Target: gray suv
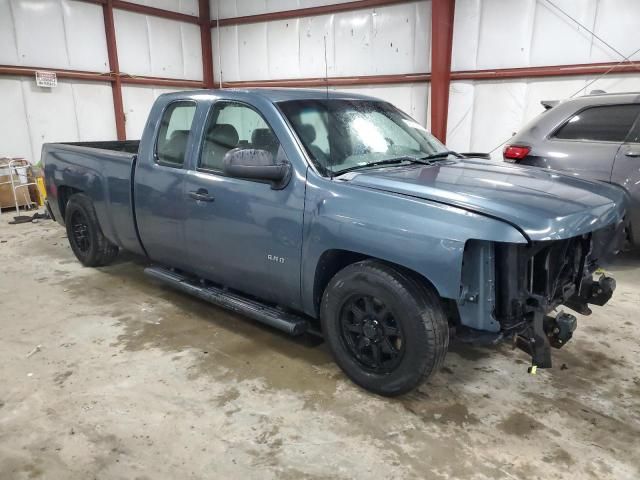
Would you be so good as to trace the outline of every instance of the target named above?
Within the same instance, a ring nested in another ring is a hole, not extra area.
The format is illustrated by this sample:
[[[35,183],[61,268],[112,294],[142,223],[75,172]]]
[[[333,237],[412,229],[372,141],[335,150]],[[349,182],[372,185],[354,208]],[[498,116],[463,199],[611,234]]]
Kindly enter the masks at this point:
[[[508,142],[503,151],[504,161],[564,171],[575,176],[617,184],[626,190],[631,198],[629,240],[637,247],[640,243],[640,93],[606,94],[588,95],[560,102],[541,102],[548,109],[526,125]]]

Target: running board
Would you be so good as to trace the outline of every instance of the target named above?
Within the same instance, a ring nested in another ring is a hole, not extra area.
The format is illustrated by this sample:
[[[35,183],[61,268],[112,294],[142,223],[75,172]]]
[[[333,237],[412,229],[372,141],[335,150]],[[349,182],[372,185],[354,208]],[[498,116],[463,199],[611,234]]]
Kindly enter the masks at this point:
[[[190,278],[166,268],[158,266],[145,267],[144,273],[150,277],[184,292],[221,307],[246,316],[294,336],[300,335],[306,332],[309,327],[309,322],[304,318],[261,303],[255,300],[213,286],[201,284],[197,279]]]

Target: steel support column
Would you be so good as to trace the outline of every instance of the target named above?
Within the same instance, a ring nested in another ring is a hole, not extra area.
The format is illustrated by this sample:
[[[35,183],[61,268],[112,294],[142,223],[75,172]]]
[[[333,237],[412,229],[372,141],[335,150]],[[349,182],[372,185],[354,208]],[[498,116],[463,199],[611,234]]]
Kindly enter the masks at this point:
[[[203,69],[203,81],[206,88],[214,88],[213,60],[212,43],[210,21],[211,23],[209,0],[199,0],[199,23],[201,34],[202,63]]]
[[[455,0],[432,0],[432,7],[431,74],[431,84],[430,88],[431,94],[431,133],[443,142],[446,142],[450,79],[451,79],[451,62],[453,35],[453,27],[455,4]]]
[[[103,5],[103,11],[107,48],[110,71],[115,80],[111,83],[112,89],[117,139],[121,141],[126,139],[125,118],[122,95],[122,85],[119,67],[116,40],[113,11],[113,0],[108,0]]]

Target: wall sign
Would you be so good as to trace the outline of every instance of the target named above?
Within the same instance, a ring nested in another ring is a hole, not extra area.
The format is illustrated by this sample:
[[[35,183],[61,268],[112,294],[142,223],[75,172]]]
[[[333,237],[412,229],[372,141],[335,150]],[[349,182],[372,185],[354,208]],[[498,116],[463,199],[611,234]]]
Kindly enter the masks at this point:
[[[40,87],[46,87],[51,88],[57,86],[57,77],[55,72],[41,71],[36,71],[35,73],[36,81],[36,85]]]

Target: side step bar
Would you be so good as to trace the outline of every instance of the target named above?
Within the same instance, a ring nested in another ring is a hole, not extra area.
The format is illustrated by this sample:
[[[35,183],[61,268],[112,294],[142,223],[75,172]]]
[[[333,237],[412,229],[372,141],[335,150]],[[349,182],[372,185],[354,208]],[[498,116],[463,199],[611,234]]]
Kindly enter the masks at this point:
[[[201,284],[197,279],[193,279],[163,267],[157,266],[146,267],[144,273],[150,277],[184,292],[224,308],[241,314],[285,332],[293,336],[297,336],[306,332],[309,327],[309,321],[304,318],[261,303],[255,300],[247,298],[238,294],[229,292],[217,287]]]

